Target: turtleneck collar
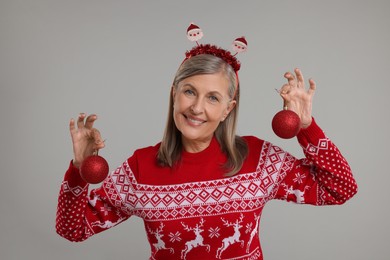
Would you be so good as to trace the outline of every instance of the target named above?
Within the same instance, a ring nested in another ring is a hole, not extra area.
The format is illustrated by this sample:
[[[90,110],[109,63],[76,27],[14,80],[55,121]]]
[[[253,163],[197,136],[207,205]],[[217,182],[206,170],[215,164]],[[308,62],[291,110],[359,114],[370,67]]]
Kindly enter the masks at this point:
[[[220,153],[220,146],[215,136],[213,136],[208,147],[205,149],[199,152],[195,152],[195,153],[188,152],[183,149],[182,154],[182,160],[186,162],[187,163],[201,163],[208,160],[214,156],[218,153]]]

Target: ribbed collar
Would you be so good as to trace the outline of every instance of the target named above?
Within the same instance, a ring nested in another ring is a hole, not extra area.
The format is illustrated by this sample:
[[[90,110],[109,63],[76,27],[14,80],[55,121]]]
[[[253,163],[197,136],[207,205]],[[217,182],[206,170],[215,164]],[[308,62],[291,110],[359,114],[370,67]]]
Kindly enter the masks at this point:
[[[221,153],[220,145],[219,144],[215,136],[214,135],[208,147],[202,151],[194,153],[192,153],[188,152],[183,149],[182,154],[182,160],[187,163],[193,163],[193,164],[205,162],[216,156],[216,155]]]

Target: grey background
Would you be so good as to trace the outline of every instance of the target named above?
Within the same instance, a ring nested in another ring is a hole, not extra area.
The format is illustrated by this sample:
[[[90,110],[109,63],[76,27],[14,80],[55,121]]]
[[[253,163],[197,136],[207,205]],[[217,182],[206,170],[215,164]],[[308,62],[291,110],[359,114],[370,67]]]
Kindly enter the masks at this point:
[[[305,76],[316,80],[318,87],[314,101],[313,114],[326,133],[339,147],[350,163],[359,186],[359,193],[344,206],[326,207],[301,206],[273,200],[265,207],[261,225],[261,238],[265,259],[388,259],[390,220],[389,205],[389,100],[390,39],[389,20],[390,2],[385,1],[110,1],[0,0],[0,7],[0,152],[1,173],[0,186],[0,259],[147,259],[150,251],[141,220],[135,217],[82,243],[71,243],[59,237],[54,230],[57,195],[63,175],[72,157],[71,141],[68,130],[68,121],[80,112],[97,113],[99,117],[96,126],[107,140],[105,149],[100,152],[109,162],[113,170],[137,148],[157,143],[161,138],[166,116],[170,84],[186,50],[195,45],[185,38],[185,31],[190,22],[196,22],[204,31],[203,43],[212,43],[228,48],[235,37],[247,36],[249,51],[238,56],[243,65],[240,74],[242,93],[239,127],[239,135],[253,134],[277,144],[299,157],[303,155],[296,140],[280,140],[273,134],[270,124],[272,117],[283,105],[275,90],[284,84],[283,73],[296,67],[301,68]]]

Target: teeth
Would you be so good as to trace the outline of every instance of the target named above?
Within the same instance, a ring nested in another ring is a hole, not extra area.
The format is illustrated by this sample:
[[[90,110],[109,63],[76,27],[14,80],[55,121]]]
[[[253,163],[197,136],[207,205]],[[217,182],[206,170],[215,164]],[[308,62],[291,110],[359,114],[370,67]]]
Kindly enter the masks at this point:
[[[204,122],[202,121],[196,120],[194,119],[188,118],[188,120],[195,124],[201,124]]]

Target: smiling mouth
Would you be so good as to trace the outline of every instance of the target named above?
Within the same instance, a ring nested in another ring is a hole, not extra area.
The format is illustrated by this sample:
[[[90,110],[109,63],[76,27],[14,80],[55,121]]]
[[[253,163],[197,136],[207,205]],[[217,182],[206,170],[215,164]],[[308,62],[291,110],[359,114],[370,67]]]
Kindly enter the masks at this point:
[[[188,122],[192,125],[196,125],[197,126],[201,125],[206,122],[206,121],[199,119],[187,116],[188,115],[184,115],[184,116]]]

